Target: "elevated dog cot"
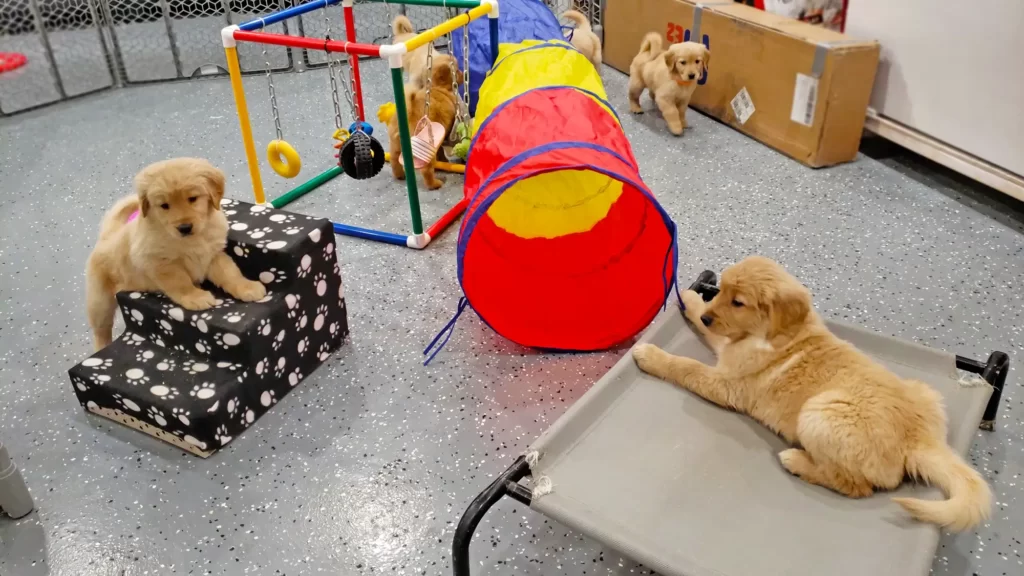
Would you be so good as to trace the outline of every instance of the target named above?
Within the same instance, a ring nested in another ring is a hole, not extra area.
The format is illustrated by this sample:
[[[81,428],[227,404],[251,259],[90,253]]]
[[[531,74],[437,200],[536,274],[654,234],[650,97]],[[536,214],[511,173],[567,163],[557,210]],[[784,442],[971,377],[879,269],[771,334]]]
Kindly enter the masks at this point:
[[[638,370],[629,352],[532,445],[526,456],[518,459],[469,505],[456,530],[453,546],[454,575],[470,576],[469,545],[476,527],[491,506],[507,496],[638,561],[663,576],[848,576],[928,575],[941,533],[936,526],[916,522],[889,499],[894,495],[943,498],[938,490],[907,482],[893,493],[883,492],[855,501],[790,476],[776,458],[786,443],[749,417],[730,413],[674,386]],[[958,453],[966,455],[977,427],[991,429],[1009,367],[1008,355],[994,351],[985,363],[957,356],[839,322],[828,322],[831,330],[903,377],[912,377],[929,383],[943,394],[949,419],[949,441]],[[656,319],[639,341],[657,344],[672,353],[714,363],[714,357],[674,305]],[[704,272],[693,286],[707,301],[717,293],[714,273]],[[959,370],[979,375],[984,381],[960,378]]]

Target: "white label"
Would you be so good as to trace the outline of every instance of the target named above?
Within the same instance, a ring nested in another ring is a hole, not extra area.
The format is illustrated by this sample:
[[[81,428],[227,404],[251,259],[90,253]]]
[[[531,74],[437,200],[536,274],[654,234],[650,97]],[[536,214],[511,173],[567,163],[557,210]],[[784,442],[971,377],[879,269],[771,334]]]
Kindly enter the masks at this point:
[[[744,86],[731,101],[731,106],[735,116],[741,125],[745,123],[755,111],[755,108],[747,90]]]
[[[790,119],[793,121],[808,126],[812,126],[814,122],[818,89],[818,79],[801,73],[797,73]]]

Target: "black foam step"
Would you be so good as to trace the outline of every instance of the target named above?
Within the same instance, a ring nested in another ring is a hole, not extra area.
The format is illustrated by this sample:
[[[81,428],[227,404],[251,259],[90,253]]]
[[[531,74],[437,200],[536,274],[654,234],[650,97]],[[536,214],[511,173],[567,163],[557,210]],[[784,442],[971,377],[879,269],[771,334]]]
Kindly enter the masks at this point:
[[[263,281],[269,294],[259,302],[238,302],[214,287],[208,286],[219,298],[216,307],[203,311],[187,311],[160,293],[118,293],[118,301],[127,329],[115,342],[68,371],[80,403],[89,410],[138,429],[206,457],[243,431],[322,363],[339,346],[348,332],[347,314],[331,222],[235,201],[227,201],[222,205],[232,225],[226,249],[247,277]]]

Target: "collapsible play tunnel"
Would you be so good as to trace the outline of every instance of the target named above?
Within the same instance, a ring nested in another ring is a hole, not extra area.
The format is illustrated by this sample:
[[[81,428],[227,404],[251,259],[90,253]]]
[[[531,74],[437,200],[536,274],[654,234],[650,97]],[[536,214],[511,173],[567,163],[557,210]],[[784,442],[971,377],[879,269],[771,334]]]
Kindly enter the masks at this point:
[[[497,62],[481,89],[476,121],[478,127],[466,170],[465,193],[469,202],[458,241],[458,277],[469,304],[487,324],[504,337],[523,345],[548,349],[583,351],[605,349],[627,340],[644,328],[663,306],[676,277],[677,250],[674,224],[641,180],[635,158],[593,66],[571,46],[561,41],[533,42],[503,46]]]

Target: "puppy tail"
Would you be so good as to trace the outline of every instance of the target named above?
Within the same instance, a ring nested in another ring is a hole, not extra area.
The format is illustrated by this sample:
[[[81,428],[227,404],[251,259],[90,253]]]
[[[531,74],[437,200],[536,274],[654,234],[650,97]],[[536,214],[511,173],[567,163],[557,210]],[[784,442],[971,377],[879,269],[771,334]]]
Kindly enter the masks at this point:
[[[577,29],[588,31],[592,31],[591,25],[588,19],[581,13],[575,10],[568,10],[562,13],[562,18],[566,19],[574,23]]]
[[[397,15],[392,22],[392,27],[393,35],[397,36],[401,34],[406,34],[415,33],[415,29],[412,23],[408,17],[404,15]]]
[[[989,517],[992,497],[990,489],[982,476],[970,466],[946,444],[942,443],[920,447],[908,456],[906,466],[907,472],[912,476],[938,486],[947,494],[948,499],[938,501],[903,498],[892,499],[919,521],[936,524],[957,532],[976,526]]]
[[[140,204],[137,196],[133,195],[121,199],[110,209],[106,213],[101,223],[100,234],[101,239],[125,225],[132,214],[140,209]]]
[[[644,52],[652,54],[660,53],[663,49],[663,42],[660,34],[656,32],[649,32],[644,38],[642,42],[640,52]]]

